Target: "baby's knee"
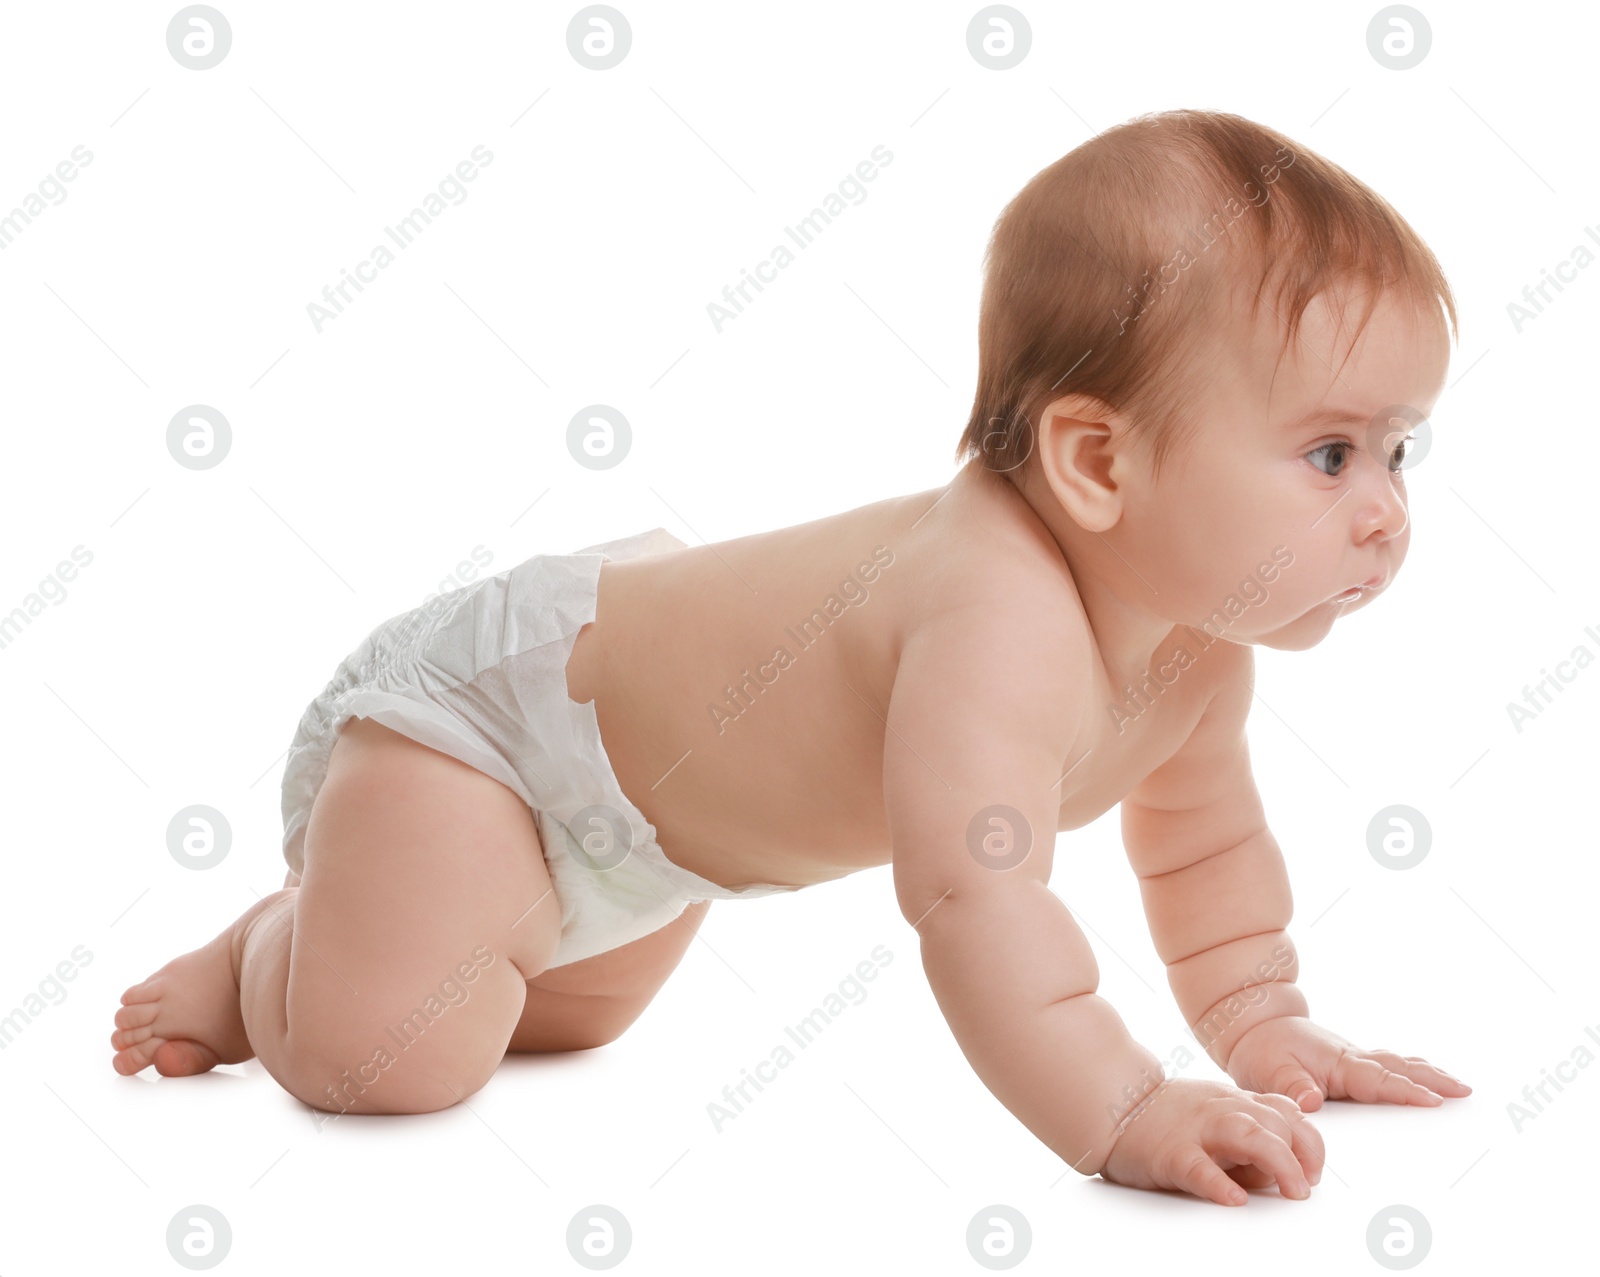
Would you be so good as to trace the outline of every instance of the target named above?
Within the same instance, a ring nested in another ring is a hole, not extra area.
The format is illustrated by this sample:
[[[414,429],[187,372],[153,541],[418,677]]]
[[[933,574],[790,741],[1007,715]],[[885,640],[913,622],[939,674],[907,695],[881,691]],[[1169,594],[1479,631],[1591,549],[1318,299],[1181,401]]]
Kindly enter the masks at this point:
[[[481,1089],[504,1057],[506,1044],[526,1002],[526,981],[510,962],[495,962],[470,983],[449,979],[419,995],[391,980],[388,987],[364,986],[358,1014],[351,1014],[350,998],[290,1000],[287,1013],[288,1031],[272,1075],[302,1102],[329,1113],[386,1114],[425,1113],[449,1107]]]
[[[439,1004],[443,1013],[431,1018],[422,1012],[365,1024],[365,1033],[345,1023],[323,1024],[321,1034],[307,1034],[310,1024],[296,1025],[276,1078],[289,1092],[307,1104],[330,1113],[385,1114],[426,1113],[446,1108],[472,1095],[485,1084],[503,1058],[509,1027],[521,1009],[508,999],[476,997],[458,1006]],[[520,996],[524,987],[518,978],[516,991]]]
[[[301,1101],[332,1116],[421,1114],[445,1109],[470,1097],[488,1081],[499,1061],[485,1052],[471,1052],[446,1058],[424,1059],[391,1044],[352,1064],[336,1066],[324,1060],[298,1061],[283,1070],[278,1083]]]

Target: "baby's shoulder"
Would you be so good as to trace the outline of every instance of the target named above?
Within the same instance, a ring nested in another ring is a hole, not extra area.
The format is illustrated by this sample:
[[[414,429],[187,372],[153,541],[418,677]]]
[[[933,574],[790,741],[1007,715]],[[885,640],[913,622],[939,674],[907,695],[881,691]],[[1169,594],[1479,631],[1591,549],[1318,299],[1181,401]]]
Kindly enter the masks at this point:
[[[915,558],[924,569],[907,598],[916,605],[908,610],[908,626],[945,624],[954,613],[966,616],[973,625],[994,627],[1045,642],[1073,641],[1092,644],[1093,639],[1068,566],[1055,545],[1012,528],[988,526],[938,538],[919,548]]]
[[[884,716],[885,792],[896,811],[948,812],[949,802],[983,793],[1016,809],[1033,828],[1055,828],[1058,819],[1056,786],[1075,755],[1073,745],[1092,729],[1097,661],[1092,635],[1079,609],[1071,582],[1026,559],[970,555],[957,550],[919,590],[897,651]]]
[[[904,592],[899,645],[901,651],[919,650],[940,669],[947,692],[959,683],[998,699],[1001,688],[1036,703],[1049,702],[1055,710],[1087,693],[1095,663],[1095,641],[1065,562],[1025,543],[975,538],[947,546],[947,553],[923,561],[926,571]]]

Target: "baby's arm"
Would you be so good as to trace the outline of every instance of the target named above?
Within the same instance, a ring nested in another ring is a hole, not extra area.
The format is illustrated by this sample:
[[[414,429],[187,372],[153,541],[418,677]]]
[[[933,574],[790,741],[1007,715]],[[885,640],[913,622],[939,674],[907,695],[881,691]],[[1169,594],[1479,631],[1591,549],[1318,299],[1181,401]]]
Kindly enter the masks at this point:
[[[1386,1050],[1365,1050],[1310,1021],[1305,996],[1296,984],[1298,957],[1285,929],[1293,912],[1285,859],[1267,825],[1250,766],[1244,726],[1253,697],[1254,653],[1249,647],[1224,643],[1215,648],[1217,689],[1189,740],[1122,802],[1123,840],[1141,886],[1149,928],[1179,1007],[1211,1058],[1246,1090],[1290,1096],[1302,1109],[1316,1110],[1326,1097],[1418,1105],[1440,1104],[1443,1096],[1465,1096],[1472,1089],[1427,1061]]]
[[[1194,731],[1178,752],[1123,799],[1121,816],[1124,845],[1140,884],[1149,929],[1180,1010],[1211,1058],[1225,1070],[1234,1043],[1249,1029],[1269,1018],[1308,1015],[1306,998],[1294,982],[1298,971],[1296,953],[1285,929],[1292,914],[1291,890],[1282,854],[1267,824],[1250,766],[1244,726],[1253,696],[1253,652],[1248,647],[1222,642],[1207,655],[1218,687]]]
[[[921,956],[933,993],[965,1056],[986,1086],[1026,1127],[1076,1170],[1140,1187],[1179,1188],[1225,1203],[1244,1200],[1232,1178],[1253,1186],[1276,1181],[1287,1195],[1302,1196],[1321,1166],[1320,1140],[1285,1099],[1252,1097],[1222,1083],[1164,1079],[1159,1058],[1132,1039],[1113,1007],[1097,995],[1098,964],[1069,911],[1047,886],[1059,816],[1059,785],[1073,737],[1086,712],[1083,676],[1092,655],[1068,617],[1007,624],[988,608],[953,609],[906,638],[887,715],[884,779],[898,906],[921,937]],[[1021,863],[1007,861],[1007,832],[1032,844]]]

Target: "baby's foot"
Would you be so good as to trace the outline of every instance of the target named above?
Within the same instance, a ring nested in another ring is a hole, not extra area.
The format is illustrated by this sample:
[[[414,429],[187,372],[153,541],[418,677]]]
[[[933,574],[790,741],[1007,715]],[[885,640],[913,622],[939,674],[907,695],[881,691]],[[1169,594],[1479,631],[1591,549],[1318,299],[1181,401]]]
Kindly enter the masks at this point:
[[[240,1063],[253,1057],[240,1010],[239,966],[243,929],[264,909],[290,892],[277,892],[252,906],[244,915],[202,947],[173,959],[148,979],[125,990],[114,1021],[118,1027],[109,1040],[117,1050],[112,1065],[120,1074],[133,1075],[153,1063],[160,1074],[171,1077],[207,1072],[220,1063]]]

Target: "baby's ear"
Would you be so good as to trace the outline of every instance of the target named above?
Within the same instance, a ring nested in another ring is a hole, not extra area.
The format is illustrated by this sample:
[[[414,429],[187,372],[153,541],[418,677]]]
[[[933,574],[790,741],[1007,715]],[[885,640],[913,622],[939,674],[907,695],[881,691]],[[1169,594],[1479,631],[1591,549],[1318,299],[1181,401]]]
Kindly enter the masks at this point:
[[[1125,438],[1125,419],[1105,404],[1088,396],[1072,395],[1055,400],[1040,413],[1036,461],[1039,473],[1060,505],[1082,528],[1100,533],[1114,526],[1121,514],[1121,492],[1112,476],[1113,444]]]

